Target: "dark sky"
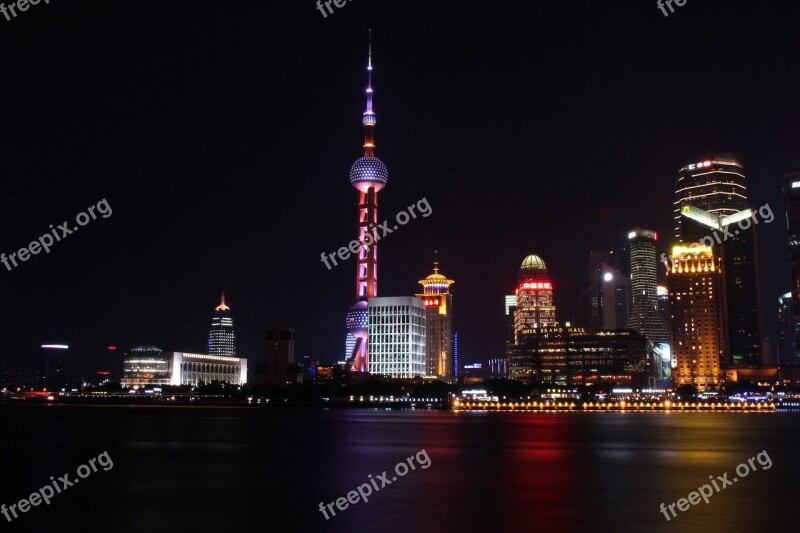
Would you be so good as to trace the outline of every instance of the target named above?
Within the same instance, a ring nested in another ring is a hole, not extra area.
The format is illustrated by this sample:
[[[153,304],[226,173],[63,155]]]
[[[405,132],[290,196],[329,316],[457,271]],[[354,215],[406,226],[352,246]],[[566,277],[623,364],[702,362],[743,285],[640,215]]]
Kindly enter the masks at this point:
[[[432,2],[353,0],[324,19],[311,0],[216,2],[53,1],[33,7],[9,22],[0,16],[2,207],[0,211],[0,251],[9,254],[104,198],[114,210],[9,272],[0,265],[0,368],[30,368],[42,341],[67,341],[89,367],[108,342],[125,348],[151,343],[169,350],[204,351],[212,312],[224,287],[233,312],[241,356],[262,355],[264,326],[282,324],[297,328],[298,351],[329,362],[342,357],[345,312],[355,301],[354,261],[327,271],[319,255],[346,245],[355,236],[357,192],[348,184],[348,168],[361,154],[367,30],[373,27],[378,154],[390,169],[389,183],[381,194],[381,220],[426,197],[434,212],[385,237],[380,246],[380,296],[413,294],[430,271],[433,249],[440,249],[443,272],[454,280],[455,324],[461,332],[461,361],[483,360],[500,353],[504,337],[503,296],[512,290],[521,260],[531,252],[544,258],[554,281],[559,320],[571,320],[578,291],[585,282],[588,252],[618,242],[632,226],[648,226],[670,236],[672,191],[679,167],[721,151],[742,154],[754,207],[770,202],[777,222],[758,226],[766,334],[774,335],[775,298],[788,288],[780,176],[800,168],[799,73],[796,2],[691,0],[666,18],[651,2]]]

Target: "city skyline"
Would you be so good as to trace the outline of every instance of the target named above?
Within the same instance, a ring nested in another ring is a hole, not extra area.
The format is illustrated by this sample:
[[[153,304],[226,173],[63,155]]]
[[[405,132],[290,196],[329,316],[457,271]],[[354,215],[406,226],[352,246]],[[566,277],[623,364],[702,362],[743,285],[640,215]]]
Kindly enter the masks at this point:
[[[169,92],[155,99],[153,109],[135,103],[142,116],[157,116],[171,136],[156,132],[138,153],[112,159],[118,145],[100,135],[106,114],[131,116],[130,134],[141,140],[151,128],[124,105],[145,81],[124,85],[110,80],[101,106],[76,96],[91,118],[81,129],[98,155],[97,167],[78,182],[67,178],[34,193],[23,184],[21,194],[38,199],[36,204],[9,204],[2,217],[9,234],[3,249],[14,251],[101,194],[115,205],[114,216],[4,274],[2,283],[19,307],[1,316],[17,330],[1,360],[10,368],[21,368],[34,358],[43,339],[65,339],[77,353],[100,365],[108,344],[129,348],[149,344],[203,353],[208,301],[224,286],[236,300],[238,351],[249,357],[261,353],[267,324],[282,323],[297,329],[298,352],[329,362],[341,358],[341,302],[346,301],[354,262],[326,271],[318,254],[352,240],[352,191],[342,186],[360,135],[352,117],[361,112],[366,28],[374,27],[374,52],[381,64],[380,99],[382,157],[393,170],[393,192],[382,199],[381,212],[391,215],[425,194],[436,209],[434,215],[391,235],[381,247],[381,294],[414,295],[418,273],[429,264],[430,250],[441,249],[450,276],[459,280],[454,328],[460,330],[461,361],[485,360],[502,354],[506,322],[502,312],[486,314],[516,281],[518,262],[532,250],[546,258],[552,272],[559,322],[571,320],[585,277],[585,253],[622,244],[630,227],[647,227],[670,236],[673,181],[678,169],[722,151],[742,153],[753,205],[770,204],[781,214],[781,177],[798,169],[793,115],[768,99],[762,85],[785,91],[784,75],[751,60],[737,45],[711,69],[703,59],[682,64],[692,46],[709,38],[697,34],[669,50],[655,40],[671,30],[650,13],[591,7],[576,23],[615,51],[624,44],[593,29],[589,18],[638,20],[632,31],[643,35],[652,28],[658,61],[642,65],[636,79],[622,70],[593,92],[573,84],[561,96],[563,83],[575,80],[573,71],[551,64],[558,76],[538,87],[530,104],[520,99],[527,77],[502,75],[536,44],[491,28],[473,36],[455,27],[406,34],[387,22],[389,16],[411,16],[399,10],[376,15],[372,8],[314,23],[316,33],[298,44],[298,51],[277,57],[274,68],[308,84],[273,83],[267,74],[255,78],[259,90],[244,88],[246,98],[226,101],[235,125],[231,133],[221,126],[229,119],[203,106],[217,90],[228,96],[231,89],[219,82],[184,98]],[[764,142],[767,120],[739,105],[718,116],[707,108],[713,93],[699,82],[675,95],[662,88],[640,105],[666,126],[640,140],[630,135],[648,123],[607,105],[651,86],[681,65],[696,79],[710,79],[742,57],[763,83],[732,88],[725,104],[755,98],[773,114],[784,111]],[[25,162],[37,145],[11,141],[10,168],[56,176],[56,164],[77,179],[69,153],[85,154],[85,148],[31,129],[35,87],[7,115],[10,127],[53,151],[51,159]],[[482,140],[480,130],[495,123],[493,107],[481,105],[503,89],[468,83],[471,76],[507,82],[518,106],[505,128],[511,135]],[[760,261],[784,272],[786,230],[779,223],[758,227]],[[287,205],[265,199],[293,195],[294,176],[317,187],[309,214],[298,220]],[[774,9],[734,6],[719,15],[734,25],[753,20],[780,25]],[[253,48],[240,63],[210,52],[209,58],[218,70],[235,75],[265,61]],[[124,80],[146,80],[149,67],[121,48],[130,68],[97,55]],[[787,276],[762,273],[764,302],[773,302],[789,288]],[[287,110],[265,108],[263,101],[295,95],[309,105],[294,122]],[[60,58],[47,58],[42,45],[31,42],[24,52],[33,64],[55,67]],[[761,303],[765,337],[777,340],[773,304]],[[155,32],[152,51],[170,43],[166,25],[176,13],[168,10]],[[267,149],[255,132],[260,122],[285,131]],[[558,202],[569,182],[574,193],[568,223],[557,222],[567,208]],[[691,20],[669,20],[669,25],[702,24],[712,12],[698,6]],[[192,173],[209,180],[223,175],[225,187],[199,190]],[[205,67],[186,60],[178,72],[191,79],[204,75]],[[289,286],[300,283],[322,303],[311,308]],[[290,26],[265,39],[264,46],[294,37]],[[495,239],[488,220],[504,220],[507,238]],[[578,97],[579,106],[570,108],[542,104],[551,96],[559,103]],[[36,22],[29,16],[7,34],[26,43],[19,29]],[[91,15],[74,24],[104,35]],[[492,260],[490,268],[473,259],[476,245]],[[576,71],[594,72],[584,57],[575,54]],[[68,105],[57,116],[66,124],[75,122]],[[626,138],[626,151],[601,138]],[[4,65],[21,80],[22,63]],[[174,162],[173,153],[189,162],[189,173]],[[491,13],[493,22],[515,24],[500,13]],[[311,86],[321,86],[325,98],[311,98]],[[298,177],[293,161],[301,157],[307,161]],[[454,15],[466,19],[481,12],[475,8]],[[633,51],[611,63],[621,69]],[[286,251],[295,258],[285,264],[277,259]],[[756,43],[766,52],[780,43]],[[173,141],[175,131],[185,133],[185,141]],[[563,12],[552,6],[546,8],[553,17]],[[534,211],[529,199],[542,199]],[[54,15],[73,16],[54,7]],[[529,144],[543,147],[531,155]],[[214,127],[199,127],[209,118]],[[549,230],[531,233],[534,226]]]
[[[800,418],[800,73],[796,58],[799,3],[662,0],[647,2],[390,2],[386,0],[309,0],[286,2],[164,2],[149,10],[140,2],[0,1],[2,180],[0,209],[0,415],[4,429],[0,518],[9,531],[46,531],[96,523],[118,533],[275,530],[283,533],[595,531],[785,531],[798,519],[793,505]]]

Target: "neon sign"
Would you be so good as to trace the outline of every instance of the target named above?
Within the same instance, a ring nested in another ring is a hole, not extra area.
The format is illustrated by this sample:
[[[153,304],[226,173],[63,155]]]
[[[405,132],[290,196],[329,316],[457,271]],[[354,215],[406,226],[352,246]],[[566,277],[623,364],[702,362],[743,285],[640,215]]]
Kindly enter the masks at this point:
[[[551,282],[526,282],[521,285],[521,289],[551,289],[552,287]]]

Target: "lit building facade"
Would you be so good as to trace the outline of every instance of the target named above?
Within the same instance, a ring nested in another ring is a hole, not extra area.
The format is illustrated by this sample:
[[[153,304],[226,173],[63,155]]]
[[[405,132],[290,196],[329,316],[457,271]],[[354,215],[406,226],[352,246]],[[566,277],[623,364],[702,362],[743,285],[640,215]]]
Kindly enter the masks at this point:
[[[459,347],[459,332],[454,330],[453,337],[453,348],[454,370],[454,375],[458,376],[460,372]]]
[[[520,268],[519,281],[515,294],[517,303],[514,319],[515,344],[517,343],[520,334],[538,327],[556,325],[556,309],[553,299],[553,287],[544,262],[539,256],[531,254],[525,258]]]
[[[188,385],[195,386],[217,382],[239,385],[247,384],[247,359],[234,357],[178,352],[168,352],[171,363],[171,374],[170,385]]]
[[[491,378],[496,379],[506,379],[508,376],[508,365],[509,361],[508,357],[501,357],[499,358],[494,358],[489,360],[489,371]]]
[[[377,252],[378,240],[378,193],[386,185],[388,178],[388,171],[384,163],[374,155],[375,148],[374,131],[377,120],[373,108],[372,67],[372,49],[370,44],[367,70],[368,76],[366,111],[361,115],[365,133],[363,148],[365,154],[352,165],[350,172],[350,184],[359,191],[358,215],[359,245],[357,261],[356,292],[357,303],[347,312],[345,320],[347,331],[355,340],[353,351],[349,355],[347,361],[352,371],[363,372],[369,369],[368,334],[369,329],[368,320],[368,300],[377,297],[378,277]]]
[[[673,386],[694,385],[700,390],[719,388],[725,373],[721,368],[722,356],[724,352],[724,334],[721,295],[721,273],[718,259],[714,258],[711,247],[696,244],[691,247],[679,246],[673,247],[673,265],[667,276],[672,316],[671,349],[677,366],[672,371]]]
[[[171,359],[168,353],[157,347],[148,345],[134,348],[125,354],[123,362],[123,376],[121,381],[122,387],[137,387],[170,385],[172,377]]]
[[[209,334],[208,345],[209,355],[219,356],[236,357],[235,337],[230,309],[225,303],[225,295],[223,291],[221,298],[221,303],[215,308],[215,312]]]
[[[744,218],[749,222],[746,229],[740,223],[719,245],[718,255],[722,268],[722,289],[721,294],[724,330],[723,328],[725,350],[722,362],[724,366],[732,364],[758,366],[762,364],[760,319],[756,251],[756,236],[751,220]],[[736,155],[720,155],[713,159],[686,165],[680,170],[677,178],[674,205],[675,235],[678,243],[689,245],[705,238],[712,238],[713,233],[709,223],[740,213],[748,208],[747,186],[743,166]],[[691,217],[689,207],[700,208],[716,220],[700,221]]]
[[[247,381],[247,360],[242,358],[180,352],[166,352],[154,346],[142,346],[130,350],[126,355],[124,361],[122,386],[138,388],[172,385],[188,385],[195,386],[217,382],[238,385],[244,385]]]
[[[730,155],[687,165],[680,169],[676,184],[673,211],[675,237],[679,243],[699,242],[704,236],[709,235],[709,228],[681,215],[682,205],[691,205],[721,217],[732,215],[747,208],[747,188],[743,167],[737,157]]]
[[[658,263],[656,246],[657,238],[657,232],[644,229],[635,229],[628,233],[629,244],[628,248],[630,265],[631,295],[631,309],[629,315],[627,327],[645,335],[654,343],[669,343],[669,332],[660,312],[657,288],[657,275]]]
[[[410,378],[426,375],[426,307],[420,299],[410,296],[405,297],[382,297],[370,298],[368,304],[369,315],[368,320],[369,365],[368,369],[369,373],[389,376],[395,378]]]
[[[514,344],[515,340],[515,323],[514,325],[517,303],[516,295],[505,295],[504,300],[506,326],[507,328],[507,337],[506,342]]]
[[[606,384],[646,386],[651,374],[655,371],[652,367],[654,359],[653,344],[645,337],[637,332],[629,330],[601,330],[579,327],[563,327],[556,325],[528,330],[520,334],[518,344],[508,346],[508,377],[530,384],[541,382],[561,385]]]
[[[780,356],[781,364],[785,364],[783,360],[791,360],[796,363],[800,362],[800,354],[798,350],[800,346],[800,172],[784,175],[783,195],[786,214],[786,220],[788,236],[789,279],[791,300],[790,304],[792,315],[792,324],[787,326],[791,328],[793,332],[792,343],[794,347],[794,354],[790,357]]]
[[[667,342],[670,342],[671,336],[672,326],[671,312],[669,296],[669,291],[667,287],[659,285],[656,289],[658,304],[658,308],[662,321],[665,325],[668,333]]]
[[[419,282],[423,287],[423,292],[415,295],[425,304],[426,316],[426,375],[431,376],[450,377],[454,376],[454,364],[452,342],[453,297],[448,288],[455,282],[439,273],[439,262],[437,258],[434,262],[434,273]]]

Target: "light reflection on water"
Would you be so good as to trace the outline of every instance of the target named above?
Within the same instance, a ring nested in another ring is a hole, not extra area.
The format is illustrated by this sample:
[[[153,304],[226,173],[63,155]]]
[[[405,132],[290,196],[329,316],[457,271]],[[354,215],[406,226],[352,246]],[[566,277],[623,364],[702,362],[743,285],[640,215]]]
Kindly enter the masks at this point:
[[[0,411],[4,428],[13,428],[13,437],[4,440],[2,502],[14,502],[42,486],[50,476],[69,472],[106,449],[116,464],[109,472],[97,473],[46,507],[34,509],[13,525],[16,531],[39,531],[83,517],[89,521],[110,521],[118,532],[231,530],[256,526],[273,531],[438,531],[719,531],[786,530],[793,516],[794,482],[800,473],[800,414],[628,413],[503,413],[361,410],[191,410],[7,409]],[[758,471],[667,523],[658,507],[684,497],[713,476],[728,472],[762,450],[768,450],[774,468]],[[327,521],[318,510],[319,502],[332,502],[395,465],[424,448],[432,461],[428,469],[417,468],[371,496],[369,502],[353,504]]]

